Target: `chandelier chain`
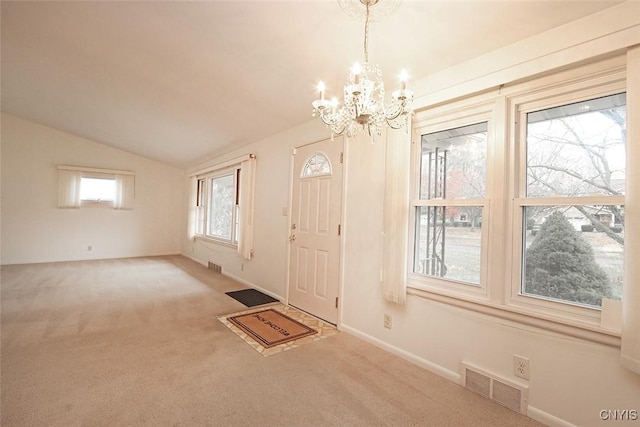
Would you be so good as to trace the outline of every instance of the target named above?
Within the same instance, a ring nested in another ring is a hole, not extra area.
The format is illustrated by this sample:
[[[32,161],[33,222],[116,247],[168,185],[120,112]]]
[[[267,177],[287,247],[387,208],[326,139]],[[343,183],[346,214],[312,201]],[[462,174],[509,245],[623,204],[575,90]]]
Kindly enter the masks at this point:
[[[366,14],[365,27],[364,44],[364,48],[365,62],[368,63],[368,36],[369,32],[368,29],[369,25],[370,9],[369,3],[367,3],[366,6]]]

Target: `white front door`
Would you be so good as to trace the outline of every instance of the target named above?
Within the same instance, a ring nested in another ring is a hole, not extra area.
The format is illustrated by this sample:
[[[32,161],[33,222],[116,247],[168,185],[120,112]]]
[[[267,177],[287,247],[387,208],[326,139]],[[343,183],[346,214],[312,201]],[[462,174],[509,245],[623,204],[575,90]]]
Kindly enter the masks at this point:
[[[289,291],[288,303],[333,324],[337,324],[338,316],[338,294],[340,273],[340,227],[342,192],[342,142],[328,140],[295,149],[293,165],[291,226],[290,235]]]

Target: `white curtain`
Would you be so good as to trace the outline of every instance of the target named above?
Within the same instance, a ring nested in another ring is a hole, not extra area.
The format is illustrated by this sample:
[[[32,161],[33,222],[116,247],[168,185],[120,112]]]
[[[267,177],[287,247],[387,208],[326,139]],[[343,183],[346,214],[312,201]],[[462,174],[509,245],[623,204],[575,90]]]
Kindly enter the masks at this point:
[[[197,176],[189,177],[189,187],[188,189],[189,193],[189,197],[188,204],[189,202],[188,219],[188,238],[191,240],[195,239],[196,233],[197,209],[198,209],[197,204],[198,178]]]
[[[404,130],[388,130],[386,141],[385,168],[385,192],[383,218],[384,233],[383,244],[383,269],[382,284],[383,296],[386,300],[400,304],[406,304],[406,292],[407,266],[406,259],[408,242],[409,198],[411,139]]]
[[[114,209],[127,210],[133,209],[133,205],[135,193],[135,175],[127,175],[115,174],[115,192]]]
[[[58,208],[79,208],[81,204],[80,197],[81,171],[66,170],[58,169]]]
[[[640,47],[629,49],[627,56],[627,93],[631,96],[627,96],[627,135],[626,148],[627,152],[625,210],[625,243],[624,286],[622,307],[623,315],[621,356],[622,364],[628,369],[640,374],[640,262],[640,240],[636,237],[640,235],[640,169],[634,164],[640,156],[640,96]]]
[[[252,256],[253,228],[253,213],[254,191],[255,181],[254,183],[256,160],[254,156],[241,162],[240,180],[239,187],[239,207],[240,205],[239,220],[238,253],[243,259],[249,260]]]

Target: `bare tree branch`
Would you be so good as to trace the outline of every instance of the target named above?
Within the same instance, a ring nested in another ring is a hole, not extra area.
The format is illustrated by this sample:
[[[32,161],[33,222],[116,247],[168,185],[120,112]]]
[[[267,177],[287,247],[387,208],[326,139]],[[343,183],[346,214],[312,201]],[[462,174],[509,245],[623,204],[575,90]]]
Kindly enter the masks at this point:
[[[606,185],[598,183],[590,179],[584,177],[578,173],[568,169],[549,165],[528,165],[528,168],[533,169],[545,169],[557,171],[561,172],[578,179],[583,182],[587,183],[592,186],[606,191],[612,195],[620,195],[623,194]],[[551,185],[547,185],[551,189],[555,189],[555,187]]]
[[[620,235],[613,232],[611,228],[601,223],[600,220],[586,210],[584,206],[578,205],[574,207],[584,215],[591,223],[597,231],[605,233],[609,237],[613,240],[622,245],[624,244],[624,238]]]

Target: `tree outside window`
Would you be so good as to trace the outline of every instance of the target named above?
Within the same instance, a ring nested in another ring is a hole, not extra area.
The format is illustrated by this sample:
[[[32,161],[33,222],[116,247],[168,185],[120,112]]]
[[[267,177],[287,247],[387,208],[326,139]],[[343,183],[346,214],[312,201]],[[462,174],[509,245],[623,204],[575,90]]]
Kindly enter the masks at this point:
[[[526,197],[523,206],[523,269],[522,294],[542,297],[590,306],[600,306],[602,298],[620,299],[622,294],[622,261],[624,253],[624,193],[626,169],[625,143],[626,97],[624,93],[603,97],[527,113],[526,164]]]

